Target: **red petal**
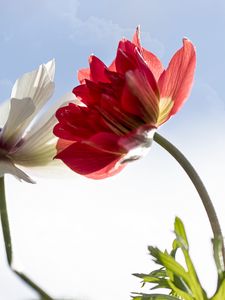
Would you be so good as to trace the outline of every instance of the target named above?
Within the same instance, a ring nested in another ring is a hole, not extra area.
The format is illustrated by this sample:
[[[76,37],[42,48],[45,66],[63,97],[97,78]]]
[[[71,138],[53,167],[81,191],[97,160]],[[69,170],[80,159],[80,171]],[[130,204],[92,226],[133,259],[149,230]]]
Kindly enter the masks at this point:
[[[61,123],[57,123],[59,124],[56,124],[53,130],[53,133],[58,137],[71,141],[82,141],[82,140],[90,138],[91,135],[93,135],[93,128],[92,128],[89,126],[87,126],[91,124],[87,124],[86,129],[83,124],[78,124],[76,128],[75,125],[73,129],[73,127],[66,124]]]
[[[90,56],[89,61],[90,65],[91,79],[92,80],[95,82],[108,82],[108,79],[106,75],[105,76],[105,71],[107,68],[103,62],[95,56]]]
[[[121,40],[119,43],[116,57],[115,62],[116,70],[120,73],[125,74],[128,70],[132,70],[136,68],[137,66],[136,55],[135,50],[136,46],[134,44],[127,40]]]
[[[64,124],[59,123],[57,124],[56,124],[53,130],[53,133],[58,137],[68,140],[72,141],[76,140],[76,137],[68,130],[67,129],[66,125]]]
[[[102,151],[104,151],[112,153],[115,155],[120,156],[126,153],[126,152],[119,144],[120,139],[121,137],[113,133],[103,132],[99,132],[91,137],[88,142],[92,143],[93,144],[95,148],[102,149]]]
[[[158,116],[159,104],[159,99],[158,92],[153,89],[154,85],[154,83],[152,88],[152,80],[151,76],[146,76],[149,74],[146,74],[137,69],[135,71],[131,71],[127,72],[127,76],[126,77],[129,88],[138,101],[136,104],[136,109],[138,104],[139,108],[139,109],[145,117],[145,122],[156,124]],[[136,103],[130,101],[128,97],[125,97],[123,103],[124,107],[128,108],[129,103],[132,103],[132,108],[133,110],[135,108],[134,104]],[[126,99],[128,103],[125,102]]]
[[[164,69],[163,66],[160,60],[152,53],[146,49],[141,46],[140,31],[140,26],[138,26],[134,35],[132,41],[138,48],[145,61],[153,74],[157,82]]]
[[[140,32],[140,26],[137,26],[135,33],[133,37],[132,41],[139,49],[143,48],[141,47]]]
[[[85,68],[78,70],[78,79],[81,84],[85,83],[85,79],[90,79],[90,68]]]
[[[91,105],[96,103],[99,101],[100,93],[100,89],[98,86],[98,85],[91,81],[87,80],[85,80],[85,83],[87,84],[84,84],[77,86],[73,89],[73,93],[84,103],[87,105]]]
[[[192,43],[188,39],[183,39],[183,47],[177,51],[171,60],[168,67],[162,74],[159,79],[160,95],[161,98],[166,97],[170,97],[174,101],[174,105],[170,113],[170,116],[176,113],[181,107],[188,96],[190,92],[193,81],[194,76],[194,72],[196,64],[196,54],[195,49]]]
[[[137,60],[138,68],[143,75],[147,80],[152,89],[155,93],[155,94],[159,95],[158,86],[158,85],[154,76],[154,75],[149,67],[143,59],[143,58],[138,50],[136,50]]]
[[[163,66],[161,62],[155,55],[144,48],[143,47],[141,53],[144,59],[154,76],[157,82],[160,76],[164,70]]]
[[[80,141],[88,139],[95,134],[102,131],[108,131],[105,127],[100,114],[95,110],[88,107],[81,107],[72,103],[64,107],[59,108],[56,113],[56,116],[59,122],[54,128],[54,134],[59,137],[65,139],[76,141]]]
[[[113,61],[109,67],[108,69],[111,71],[115,72],[116,70],[115,60],[113,60]]]
[[[98,179],[96,180],[102,179],[113,176],[119,173],[126,165],[126,163],[115,165],[117,164],[119,160],[115,160],[117,161],[113,161],[112,163],[108,165],[104,168],[100,170],[87,175],[85,176],[92,179]]]
[[[154,105],[158,107],[158,97],[159,93],[157,83],[153,74],[144,60],[137,47],[131,42],[126,40],[122,40],[119,44],[118,49],[117,56],[115,61],[117,70],[123,74],[127,74],[127,72],[133,70],[137,69],[138,73],[142,73],[142,77],[146,78],[145,81],[141,82],[140,90],[144,90],[147,91],[147,95],[152,99]],[[129,88],[125,84],[121,98],[121,105],[125,111],[140,117],[143,118],[144,113],[146,106],[146,102],[139,101],[139,96],[143,97],[143,93],[136,92],[135,89],[137,87],[132,88],[132,83],[131,85],[128,79]],[[137,29],[134,39],[136,39],[136,43],[140,43],[139,34],[139,29]],[[143,82],[147,81],[147,86],[143,87]]]
[[[125,109],[125,111],[141,118],[142,120],[143,116],[143,107],[140,103],[139,99],[132,93],[132,89],[126,84],[124,87],[123,92],[121,98],[121,104],[124,111]]]
[[[120,160],[124,153],[119,152],[122,149],[118,146],[116,147],[115,141],[120,139],[114,135],[105,133],[100,133],[92,138],[88,143],[88,141],[84,143],[78,142],[71,145],[69,147],[57,154],[56,158],[60,159],[69,167],[74,171],[82,175],[97,179],[105,178],[113,175],[117,172],[119,172],[122,168],[119,163],[116,167],[117,162]],[[98,142],[100,144],[94,144]],[[114,152],[116,149],[118,152]],[[108,151],[111,149],[112,151]]]
[[[79,85],[74,88],[72,92],[82,101],[86,99],[89,99],[91,97],[90,92],[87,86],[85,85],[87,84],[81,84],[83,85]]]
[[[74,141],[70,141],[63,139],[60,138],[60,140],[59,138],[56,146],[57,152],[58,153],[65,149],[69,146],[74,143]]]

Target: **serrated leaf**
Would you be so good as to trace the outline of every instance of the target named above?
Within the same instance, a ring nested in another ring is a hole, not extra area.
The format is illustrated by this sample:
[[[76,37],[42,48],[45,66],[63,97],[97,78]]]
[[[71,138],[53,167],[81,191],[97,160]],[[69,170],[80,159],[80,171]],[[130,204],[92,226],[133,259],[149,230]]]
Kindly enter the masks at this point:
[[[171,299],[194,300],[207,300],[209,299],[201,285],[189,253],[189,246],[187,237],[183,223],[179,218],[176,218],[174,224],[174,231],[176,235],[176,238],[173,243],[173,247],[170,254],[166,251],[162,252],[156,247],[149,246],[148,249],[155,262],[163,267],[158,270],[155,270],[148,274],[134,274],[143,279],[146,283],[149,282],[155,284],[152,289],[165,288],[171,290],[170,296],[159,294],[136,294],[133,300]],[[214,258],[216,262],[219,276],[218,284],[220,287],[213,297],[209,300],[225,300],[225,284],[223,280],[225,280],[225,273],[222,258],[222,238],[213,242],[214,248]],[[176,261],[176,253],[178,249],[181,249],[185,259],[185,267]]]
[[[173,249],[177,249],[176,250],[180,247],[183,253],[187,267],[187,271],[189,275],[190,279],[189,283],[190,281],[189,287],[187,286],[190,294],[191,290],[196,299],[201,300],[207,299],[206,298],[206,294],[204,290],[203,290],[199,281],[198,277],[191,259],[189,255],[189,246],[187,237],[183,222],[177,217],[176,217],[174,225],[174,230],[176,235],[176,239],[173,243]]]
[[[166,278],[167,276],[165,270],[160,270],[162,269],[154,271],[149,274],[137,274],[139,273],[133,274],[133,275],[139,278],[143,279],[143,285],[146,283],[151,283],[156,284],[152,289],[163,288],[167,288],[168,290],[169,286]]]
[[[189,294],[186,292],[178,288],[173,282],[169,280],[168,283],[170,286],[172,291],[176,293],[177,296],[178,294],[180,299],[180,297],[184,300],[194,300],[196,299],[201,300],[197,298],[194,298]]]
[[[166,275],[166,273],[165,268],[160,268],[160,269],[152,271],[150,274],[151,276],[160,277],[165,277]]]
[[[142,276],[138,275],[140,276],[134,275],[140,278],[142,278],[145,283],[149,282],[150,283],[158,283],[160,280],[160,278],[149,276],[151,275],[146,275],[142,274]]]
[[[176,274],[176,275],[180,277],[189,285],[189,277],[183,266],[178,263],[175,259],[168,254],[164,253],[157,248],[155,247],[148,247],[149,250],[151,255],[156,258],[156,261],[157,263],[162,265],[169,271]]]
[[[167,274],[165,270],[165,268],[161,268],[157,270],[155,270],[153,271],[148,274],[138,273],[134,273],[133,275],[137,277],[142,278],[142,279],[146,277],[164,278],[168,275]]]

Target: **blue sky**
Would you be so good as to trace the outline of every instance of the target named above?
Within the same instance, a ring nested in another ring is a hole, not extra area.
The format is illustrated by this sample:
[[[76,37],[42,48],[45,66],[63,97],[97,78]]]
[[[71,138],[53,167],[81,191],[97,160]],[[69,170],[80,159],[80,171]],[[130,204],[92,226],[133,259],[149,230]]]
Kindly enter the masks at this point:
[[[106,294],[108,300],[120,300],[129,299],[130,292],[140,290],[140,281],[132,277],[130,273],[150,271],[154,266],[148,257],[146,247],[150,244],[157,245],[163,248],[170,246],[174,216],[178,215],[183,218],[190,236],[193,258],[199,270],[199,275],[207,290],[212,293],[216,284],[215,270],[213,266],[210,245],[211,231],[199,199],[186,176],[172,158],[157,145],[153,145],[149,155],[143,159],[129,166],[116,177],[98,182],[85,179],[77,175],[71,176],[66,180],[52,179],[40,179],[36,186],[20,183],[11,177],[7,178],[8,200],[14,239],[15,255],[29,275],[55,296],[71,296],[77,299],[104,300]],[[223,0],[187,1],[174,0],[106,1],[38,0],[28,1],[0,0],[0,93],[2,101],[10,96],[12,85],[17,77],[54,57],[56,61],[56,87],[54,99],[58,98],[73,88],[77,83],[76,75],[77,69],[87,66],[88,56],[93,53],[109,64],[114,56],[118,41],[124,36],[131,38],[137,25],[141,24],[143,45],[160,57],[166,66],[170,57],[181,45],[183,36],[187,36],[196,46],[198,60],[194,86],[190,98],[179,113],[159,129],[159,132],[176,144],[190,159],[199,171],[211,194],[225,232],[225,222],[223,217],[225,210],[224,164],[225,140],[224,136],[225,116],[225,98],[224,94],[225,74],[225,4]],[[0,299],[21,300],[35,298],[34,294],[9,272],[5,264],[0,271],[0,280],[5,284],[0,290]],[[2,246],[0,252],[4,256]]]

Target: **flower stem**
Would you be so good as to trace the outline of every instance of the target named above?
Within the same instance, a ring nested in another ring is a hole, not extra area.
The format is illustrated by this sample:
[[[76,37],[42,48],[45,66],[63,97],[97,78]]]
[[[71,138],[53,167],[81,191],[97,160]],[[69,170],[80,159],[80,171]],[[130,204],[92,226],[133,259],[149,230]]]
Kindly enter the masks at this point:
[[[2,228],[5,246],[7,258],[8,263],[11,270],[16,274],[26,283],[33,289],[36,291],[41,298],[41,300],[55,300],[51,297],[37,285],[23,273],[17,270],[13,267],[13,254],[11,238],[9,223],[7,209],[6,201],[5,196],[4,177],[0,177],[0,212]]]
[[[225,268],[225,257],[224,242],[221,228],[214,208],[213,204],[205,187],[201,179],[193,167],[183,154],[172,144],[158,133],[155,133],[154,138],[155,142],[156,142],[166,150],[174,157],[184,170],[187,174],[194,185],[202,201],[203,205],[205,209],[215,238],[216,238],[222,241],[223,268],[224,270]]]

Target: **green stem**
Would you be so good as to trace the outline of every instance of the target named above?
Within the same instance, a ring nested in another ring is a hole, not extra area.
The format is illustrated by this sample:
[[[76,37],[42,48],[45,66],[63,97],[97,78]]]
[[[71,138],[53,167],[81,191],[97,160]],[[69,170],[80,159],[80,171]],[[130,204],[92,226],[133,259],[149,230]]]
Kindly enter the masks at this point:
[[[172,144],[158,133],[155,133],[154,138],[155,141],[166,150],[174,157],[184,170],[187,174],[194,185],[201,199],[207,214],[214,236],[214,238],[216,238],[222,241],[222,248],[223,262],[224,268],[225,266],[225,254],[223,237],[221,228],[214,208],[213,204],[205,187],[201,179],[193,167],[183,154]]]
[[[9,223],[7,209],[6,201],[5,196],[4,177],[0,177],[0,211],[1,221],[3,233],[4,240],[7,257],[7,259],[10,269],[16,274],[26,283],[33,289],[36,291],[41,298],[41,300],[55,300],[51,297],[23,273],[19,271],[16,270],[13,266],[13,255],[11,237]]]

